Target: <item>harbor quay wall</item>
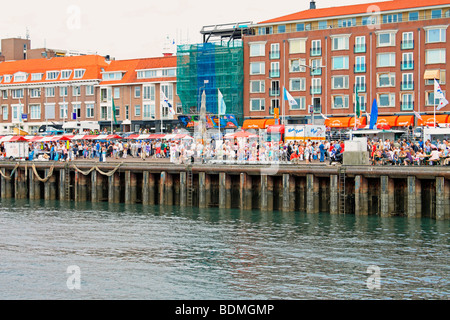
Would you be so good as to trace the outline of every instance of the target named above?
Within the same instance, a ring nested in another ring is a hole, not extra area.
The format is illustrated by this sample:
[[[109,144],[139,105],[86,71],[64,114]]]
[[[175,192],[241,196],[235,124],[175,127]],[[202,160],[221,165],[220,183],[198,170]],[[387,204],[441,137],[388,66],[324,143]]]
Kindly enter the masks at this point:
[[[76,161],[72,162],[0,162],[0,193],[2,199],[37,199],[83,202],[139,203],[145,206],[158,205],[207,208],[212,207],[232,209],[291,212],[303,212],[309,214],[325,213],[336,214],[373,215],[384,217],[430,218],[440,220],[450,220],[450,169],[441,166],[421,167],[349,166],[303,165],[280,165],[276,166],[227,164],[202,164],[180,165],[165,163],[105,163]]]

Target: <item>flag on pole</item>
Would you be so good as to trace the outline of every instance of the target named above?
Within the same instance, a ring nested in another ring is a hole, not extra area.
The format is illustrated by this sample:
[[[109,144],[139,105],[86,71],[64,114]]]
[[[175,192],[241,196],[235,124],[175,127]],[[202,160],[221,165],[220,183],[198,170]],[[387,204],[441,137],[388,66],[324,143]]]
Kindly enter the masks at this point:
[[[361,109],[359,96],[358,91],[358,87],[357,85],[355,89],[356,97],[356,104],[355,113],[357,118],[360,118],[361,116]],[[355,123],[356,125],[356,121],[355,119]]]
[[[284,86],[284,100],[289,102],[289,104],[292,108],[293,105],[298,105],[297,101],[296,101],[286,89]]]
[[[370,120],[370,124],[369,128],[372,129],[375,127],[378,119],[378,108],[376,99],[374,99],[372,106]]]
[[[325,120],[329,119],[328,118],[328,117],[321,113],[322,118]]]
[[[226,106],[223,95],[222,94],[220,90],[218,88],[218,110],[219,118],[220,120],[220,115],[222,115],[226,114]]]
[[[434,96],[435,100],[439,100],[439,105],[437,106],[437,110],[439,110],[446,106],[449,102],[448,101],[445,97],[437,80],[435,78],[434,85]]]
[[[166,97],[164,92],[161,89],[161,97],[163,102],[167,105],[169,114],[173,116],[174,114],[175,116],[175,111],[173,107],[170,103],[168,98]]]
[[[114,98],[112,98],[112,114],[114,122],[114,124],[117,124],[116,113],[116,107],[114,102]]]
[[[413,111],[416,117],[420,120],[422,120],[422,118],[420,114],[416,111],[415,110]]]

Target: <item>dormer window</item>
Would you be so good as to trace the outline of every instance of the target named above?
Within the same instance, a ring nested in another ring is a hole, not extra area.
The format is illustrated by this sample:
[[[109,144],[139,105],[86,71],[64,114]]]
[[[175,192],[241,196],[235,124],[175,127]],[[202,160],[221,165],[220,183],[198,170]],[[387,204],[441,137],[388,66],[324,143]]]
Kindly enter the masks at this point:
[[[74,79],[79,79],[83,78],[83,77],[85,73],[85,69],[76,69],[74,72]]]
[[[122,80],[123,74],[123,72],[110,72],[106,73],[103,73],[102,78],[103,81],[115,81]]]
[[[46,75],[46,79],[49,80],[56,80],[59,76],[60,72],[58,71],[48,71]]]
[[[72,70],[63,70],[61,73],[61,80],[68,79],[69,79],[72,73]]]
[[[4,82],[7,83],[11,82],[12,78],[12,75],[4,75]]]
[[[41,73],[33,73],[31,76],[31,81],[41,81],[43,77],[43,74]]]
[[[29,75],[23,72],[19,72],[14,75],[14,82],[23,82],[27,80],[28,76]]]

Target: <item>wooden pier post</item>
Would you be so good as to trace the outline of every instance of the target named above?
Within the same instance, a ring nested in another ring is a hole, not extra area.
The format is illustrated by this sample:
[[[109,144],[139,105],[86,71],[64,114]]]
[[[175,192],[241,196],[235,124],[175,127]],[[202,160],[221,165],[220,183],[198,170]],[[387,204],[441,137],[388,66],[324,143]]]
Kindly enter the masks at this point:
[[[282,206],[282,210],[285,212],[291,212],[295,210],[295,177],[288,174],[283,174],[282,179],[283,195],[282,202],[283,202]]]
[[[125,203],[128,204],[136,203],[137,195],[137,183],[136,174],[130,171],[126,171],[125,174]]]
[[[261,177],[260,198],[261,204],[260,202],[261,210],[264,211],[272,211],[273,209],[273,181],[272,176],[267,175],[262,173]]]
[[[115,173],[108,177],[108,197],[109,203],[120,203],[120,174],[119,172],[115,172]]]
[[[358,176],[355,176],[355,215],[360,215],[364,216],[368,215],[368,208],[369,210],[368,201],[368,182],[366,178],[360,175],[356,175]]]
[[[91,172],[91,202],[98,202],[99,200],[97,189],[97,177],[98,179],[97,171],[95,170]]]
[[[53,174],[47,181],[44,185],[44,199],[47,200],[56,200],[56,178]],[[49,169],[45,169],[45,177],[47,177],[49,173],[50,170]],[[83,199],[80,201],[86,201],[85,199],[83,200]]]
[[[380,212],[382,217],[387,217],[394,213],[395,204],[394,201],[394,183],[393,179],[392,179],[387,176],[381,176],[380,179]]]
[[[445,196],[446,194],[445,181],[444,177],[436,177],[436,196],[435,194],[436,200],[436,220],[441,221],[445,220],[446,216],[446,205],[448,205],[448,190],[447,193],[447,199]]]
[[[199,172],[198,175],[199,183],[198,194],[199,192],[198,198],[199,196],[199,208],[207,208],[206,193],[206,173],[204,172]],[[181,172],[185,174],[184,175],[183,180],[184,178],[184,191],[185,203],[186,201],[186,172]],[[181,175],[180,178],[181,180]]]
[[[166,172],[165,194],[165,197],[166,205],[172,206],[174,201],[174,193],[173,182],[173,178],[172,174]]]
[[[307,209],[307,213],[309,213],[314,214],[319,213],[319,185],[318,178],[316,177],[312,174],[307,174],[306,184],[307,190],[307,199],[306,203]]]
[[[219,208],[224,208],[228,209],[231,208],[231,177],[227,174],[223,172],[222,171],[219,175]]]
[[[163,170],[160,174],[159,193],[159,204],[161,205],[165,205],[166,203],[166,199],[165,190],[167,173],[164,171]]]
[[[339,214],[339,200],[338,175],[331,175],[330,178],[330,214]]]
[[[240,209],[247,210],[251,210],[252,208],[252,185],[251,176],[246,173],[240,173]]]
[[[8,199],[12,198],[12,181],[7,179],[5,179],[2,175],[1,180],[1,197],[4,199]],[[9,170],[7,170],[4,168],[1,169],[4,175],[9,176],[10,174]]]
[[[406,214],[408,218],[421,218],[421,187],[420,180],[413,176],[407,176],[407,182],[406,205]]]
[[[18,167],[15,173],[15,182],[14,180],[15,186],[15,199],[26,199],[27,197],[27,190],[25,176],[25,170],[22,170]]]
[[[66,170],[64,169],[60,169],[59,172],[59,201],[69,200],[70,199],[66,199]],[[31,193],[31,187],[30,190],[30,199],[32,198]],[[31,178],[30,180],[30,188],[31,186]]]

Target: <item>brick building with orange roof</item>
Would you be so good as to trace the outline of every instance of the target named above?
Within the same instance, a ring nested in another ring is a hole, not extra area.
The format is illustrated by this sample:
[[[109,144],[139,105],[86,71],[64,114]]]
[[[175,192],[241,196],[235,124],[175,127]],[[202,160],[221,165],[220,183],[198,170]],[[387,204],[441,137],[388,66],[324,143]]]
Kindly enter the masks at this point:
[[[278,108],[282,122],[286,124],[305,123],[326,124],[331,127],[342,128],[353,127],[357,92],[363,116],[359,121],[366,124],[366,111],[370,114],[372,103],[376,99],[379,110],[379,119],[389,122],[393,126],[406,126],[418,124],[413,112],[420,113],[424,119],[433,115],[435,106],[433,79],[437,77],[444,94],[450,79],[447,64],[450,60],[448,45],[450,17],[450,0],[395,0],[329,8],[317,8],[315,0],[310,2],[310,9],[253,24],[254,34],[244,36],[244,129],[265,122],[260,120],[273,118]],[[438,111],[438,122],[445,122],[449,120],[450,106]],[[283,99],[283,87],[293,96],[297,103],[292,105]]]

